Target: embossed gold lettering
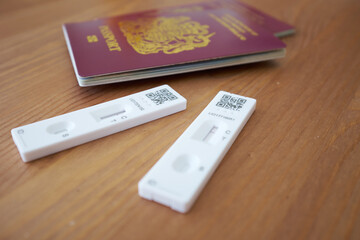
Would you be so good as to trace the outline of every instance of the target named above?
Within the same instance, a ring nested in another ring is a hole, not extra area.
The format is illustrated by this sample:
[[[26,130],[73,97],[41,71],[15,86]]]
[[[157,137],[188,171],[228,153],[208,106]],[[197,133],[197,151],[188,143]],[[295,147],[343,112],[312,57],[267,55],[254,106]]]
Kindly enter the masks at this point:
[[[109,51],[121,51],[121,49],[114,35],[108,26],[104,25],[100,26],[99,27],[100,31],[105,40],[108,47]]]

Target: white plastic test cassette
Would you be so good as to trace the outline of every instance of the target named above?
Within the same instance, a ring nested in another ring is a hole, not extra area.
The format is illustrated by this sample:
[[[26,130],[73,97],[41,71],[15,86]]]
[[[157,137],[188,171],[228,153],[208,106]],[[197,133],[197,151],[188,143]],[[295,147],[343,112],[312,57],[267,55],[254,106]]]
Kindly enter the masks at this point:
[[[221,90],[211,102],[162,157],[139,182],[138,187],[139,195],[144,198],[151,200],[170,207],[175,210],[183,213],[188,211],[221,161],[252,114],[256,106],[256,100],[222,91]]]
[[[48,119],[20,127],[11,130],[12,137],[17,147],[24,162],[26,162],[78,145],[142,124],[186,109],[186,99],[184,98],[166,84],[155,88],[131,95],[93,106]]]

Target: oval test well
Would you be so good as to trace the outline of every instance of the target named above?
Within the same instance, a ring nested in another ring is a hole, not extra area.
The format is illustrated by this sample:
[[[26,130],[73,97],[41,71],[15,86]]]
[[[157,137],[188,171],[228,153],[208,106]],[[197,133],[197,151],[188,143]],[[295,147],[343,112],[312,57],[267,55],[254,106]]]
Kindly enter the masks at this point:
[[[139,182],[138,187],[139,196],[151,200],[170,207],[175,210],[183,213],[188,211],[219,164],[254,111],[256,106],[256,100],[222,91],[220,91],[210,103],[169,149]]]

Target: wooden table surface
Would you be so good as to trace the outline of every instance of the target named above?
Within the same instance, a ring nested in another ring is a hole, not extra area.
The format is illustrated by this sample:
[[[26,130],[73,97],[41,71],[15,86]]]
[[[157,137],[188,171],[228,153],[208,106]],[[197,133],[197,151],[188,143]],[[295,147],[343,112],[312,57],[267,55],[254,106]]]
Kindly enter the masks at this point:
[[[131,0],[32,0],[1,0],[0,5],[0,172],[0,239],[313,239],[360,239],[360,2],[356,0],[318,0],[314,1],[256,0],[246,2],[296,27],[296,35],[284,38],[287,48],[287,56],[279,60],[220,69],[102,86],[84,88],[78,87],[60,24],[180,4],[175,0]],[[220,89],[257,99],[257,109],[227,154],[189,213],[181,214],[155,203],[140,198],[137,193],[137,183],[191,123]],[[155,87],[167,83],[188,100],[187,110],[26,164],[22,162],[10,134],[13,128]],[[190,3],[195,1],[187,0],[180,3]]]

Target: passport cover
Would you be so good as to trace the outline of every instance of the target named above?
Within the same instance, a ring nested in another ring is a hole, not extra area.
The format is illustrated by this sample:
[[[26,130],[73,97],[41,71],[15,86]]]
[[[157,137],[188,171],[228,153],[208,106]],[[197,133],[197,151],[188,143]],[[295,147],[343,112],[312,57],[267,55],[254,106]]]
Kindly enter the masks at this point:
[[[68,23],[63,25],[63,29],[75,71],[80,85],[80,80],[99,77],[107,75],[130,73],[135,71],[158,68],[163,69],[169,66],[220,59],[272,51],[286,48],[285,44],[274,36],[274,29],[267,30],[246,13],[237,9],[231,9],[218,2],[202,3],[164,9],[159,9],[77,23]]]
[[[271,32],[278,37],[282,37],[293,34],[295,33],[295,29],[290,25],[271,16],[245,3],[234,0],[224,0],[226,1],[217,2],[213,3],[215,7],[222,7],[232,9],[236,11],[253,22],[261,26],[265,29]]]

